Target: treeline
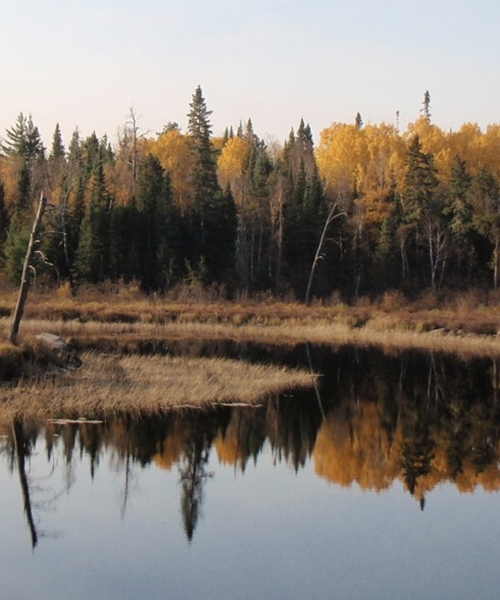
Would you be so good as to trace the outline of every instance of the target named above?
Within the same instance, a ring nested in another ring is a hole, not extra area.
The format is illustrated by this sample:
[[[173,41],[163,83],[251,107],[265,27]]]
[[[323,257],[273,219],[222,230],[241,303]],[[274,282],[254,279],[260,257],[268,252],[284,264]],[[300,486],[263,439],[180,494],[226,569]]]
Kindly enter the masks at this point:
[[[431,121],[429,93],[424,96],[422,115],[402,133],[396,124],[364,125],[358,112],[352,124],[335,123],[323,131],[315,148],[310,127],[302,121],[281,148],[266,144],[254,131],[251,121],[226,130],[222,138],[213,138],[210,115],[201,87],[196,88],[189,107],[187,133],[174,122],[155,135],[143,133],[132,109],[115,146],[94,134],[82,139],[76,128],[66,149],[59,126],[55,127],[50,150],[45,149],[31,116],[20,115],[0,146],[0,248],[3,270],[14,282],[19,280],[25,248],[38,198],[43,190],[50,202],[38,250],[37,276],[56,286],[68,282],[71,287],[104,282],[137,281],[145,292],[167,292],[180,283],[217,287],[230,297],[264,291],[304,299],[310,287],[310,296],[325,297],[337,291],[345,298],[397,289],[407,293],[448,288],[463,289],[471,286],[498,287],[500,276],[500,125],[491,125],[484,132],[475,124],[464,124],[458,132],[444,132]]]

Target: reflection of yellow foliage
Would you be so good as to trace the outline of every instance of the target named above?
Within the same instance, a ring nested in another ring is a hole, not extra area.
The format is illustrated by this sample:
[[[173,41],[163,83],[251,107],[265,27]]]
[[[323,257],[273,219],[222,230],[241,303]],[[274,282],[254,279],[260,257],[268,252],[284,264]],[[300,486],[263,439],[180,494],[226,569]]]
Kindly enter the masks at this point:
[[[316,473],[327,480],[343,486],[349,486],[356,483],[363,489],[380,491],[389,487],[397,477],[406,488],[402,467],[403,461],[403,448],[406,440],[401,424],[390,436],[384,426],[383,419],[376,403],[364,401],[357,406],[355,414],[350,414],[346,408],[340,408],[329,414],[319,430],[313,454]],[[450,471],[448,456],[449,440],[438,431],[431,430],[430,435],[434,449],[428,473],[417,478],[413,495],[418,499],[424,498],[426,494],[444,482],[453,481],[461,492],[473,492],[478,486],[488,491],[498,491],[500,487],[500,469],[497,462],[489,465],[480,472],[470,461],[466,461],[458,475],[454,476]]]
[[[374,403],[365,403],[360,405],[358,414],[350,418],[344,414],[331,413],[321,427],[316,440],[316,444],[313,453],[316,473],[328,480],[346,486],[356,482],[364,489],[371,489],[379,491],[389,487],[394,479],[396,472],[394,462],[391,456],[391,451],[390,441],[386,431],[382,427],[381,417]]]
[[[236,428],[230,426],[223,437],[220,431],[214,442],[218,457],[221,463],[233,465],[237,463],[238,459],[241,459],[240,453],[239,442]]]
[[[154,455],[153,459],[156,465],[163,469],[170,470],[174,464],[176,464],[179,460],[186,442],[185,436],[184,436],[177,431],[167,437],[162,445],[162,452]]]

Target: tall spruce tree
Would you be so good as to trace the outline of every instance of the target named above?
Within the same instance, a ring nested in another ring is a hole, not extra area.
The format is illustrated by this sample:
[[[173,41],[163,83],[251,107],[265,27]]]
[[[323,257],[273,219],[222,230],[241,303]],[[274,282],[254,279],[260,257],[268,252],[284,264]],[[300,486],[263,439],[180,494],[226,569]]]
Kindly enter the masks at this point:
[[[137,184],[137,210],[138,216],[136,233],[137,245],[137,254],[140,266],[140,277],[142,289],[147,292],[154,290],[164,290],[171,281],[175,267],[178,248],[178,214],[173,202],[169,178],[158,159],[149,153],[140,165]]]
[[[403,187],[403,205],[405,213],[405,224],[408,228],[414,242],[416,271],[429,272],[430,284],[434,290],[442,282],[443,272],[447,257],[450,234],[450,223],[449,196],[438,178],[432,154],[424,153],[418,136],[414,136],[410,143],[407,158],[407,169]],[[420,247],[425,247],[427,258],[422,257]],[[429,270],[424,266],[424,260],[428,264]]]
[[[315,158],[313,140],[310,127],[301,120],[296,134],[292,131],[283,151],[283,169],[286,178],[283,243],[283,254],[284,274],[298,296],[303,297],[305,293],[311,268],[326,216],[327,212]]]
[[[234,200],[229,193],[223,193],[218,183],[215,156],[211,141],[211,129],[210,116],[213,112],[208,110],[201,88],[199,85],[193,94],[188,115],[188,129],[192,159],[191,182],[194,208],[192,218],[192,243],[193,253],[191,257],[192,267],[204,264],[206,267],[208,280],[222,283],[234,266],[236,231],[236,209]]]
[[[102,160],[98,160],[95,164],[89,181],[88,188],[89,199],[81,225],[79,240],[75,263],[75,273],[78,283],[86,282],[95,283],[99,282],[110,276],[110,223],[112,204],[112,199],[109,193],[105,179]]]
[[[63,144],[61,131],[58,123],[56,126],[53,134],[51,150],[49,158],[53,160],[57,160],[65,156],[65,149]]]

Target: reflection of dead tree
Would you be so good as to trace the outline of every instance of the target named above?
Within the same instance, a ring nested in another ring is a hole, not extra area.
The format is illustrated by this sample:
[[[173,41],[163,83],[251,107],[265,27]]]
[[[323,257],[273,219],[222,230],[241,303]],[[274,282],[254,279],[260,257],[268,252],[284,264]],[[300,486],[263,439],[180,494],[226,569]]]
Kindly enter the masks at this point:
[[[123,493],[123,500],[121,510],[121,515],[122,519],[124,518],[129,497],[130,489],[130,485],[132,477],[132,467],[131,446],[129,438],[127,442],[125,464],[125,477]]]
[[[15,419],[12,426],[17,464],[24,505],[24,510],[27,520],[31,536],[32,548],[34,549],[38,542],[38,535],[33,516],[32,505],[30,495],[30,491],[25,466],[25,460],[29,455],[28,442],[24,433],[23,424],[17,419]]]
[[[311,355],[309,342],[305,344],[309,367],[313,383],[315,393],[323,421],[327,419],[324,411],[320,392],[318,383],[318,379],[313,370],[312,360]]]
[[[427,389],[427,399],[429,403],[431,400],[431,396],[434,395],[434,402],[437,403],[444,398],[445,395],[442,388],[434,354],[430,352],[430,361],[428,374]],[[440,379],[444,381],[445,377],[442,373]]]

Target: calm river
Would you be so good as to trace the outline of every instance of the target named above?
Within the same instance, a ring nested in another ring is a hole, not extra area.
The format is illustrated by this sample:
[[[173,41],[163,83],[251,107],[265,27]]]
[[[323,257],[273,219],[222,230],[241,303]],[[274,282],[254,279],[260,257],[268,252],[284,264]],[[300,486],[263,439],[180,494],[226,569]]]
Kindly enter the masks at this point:
[[[205,413],[191,412],[135,421],[126,417],[102,422],[13,422],[0,428],[0,600],[171,600],[278,599],[288,600],[497,599],[500,588],[500,399],[498,365],[488,359],[466,362],[416,353],[386,356],[379,352],[348,349],[334,351],[300,348],[277,357],[283,363],[309,365],[322,375],[318,389],[266,399],[259,408],[222,408]]]

